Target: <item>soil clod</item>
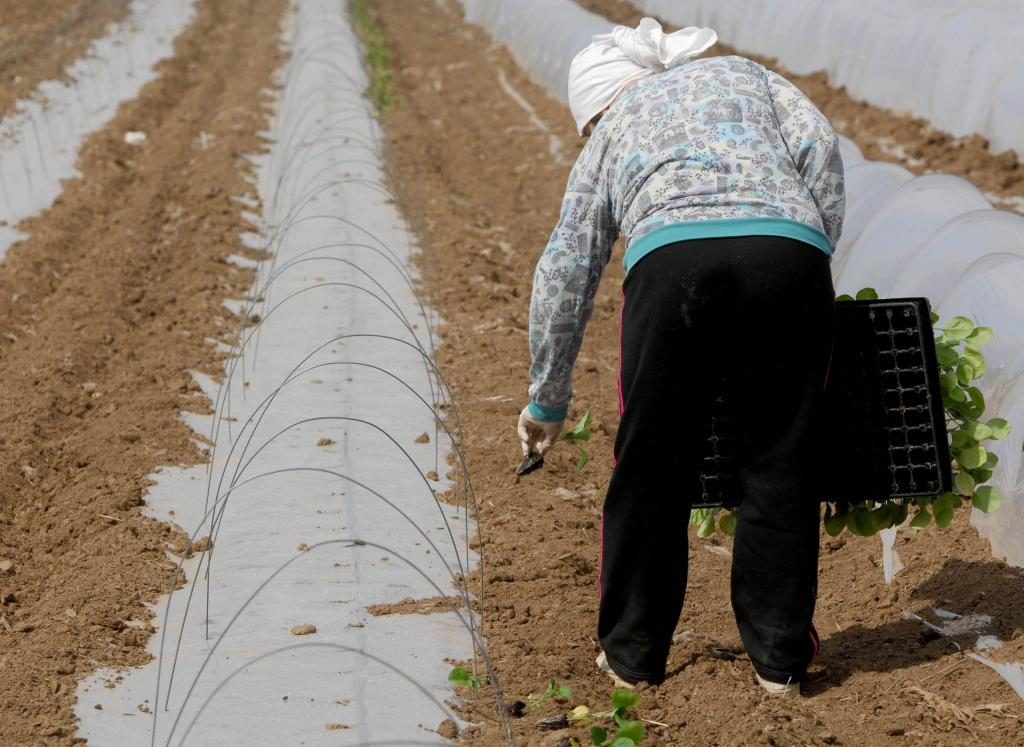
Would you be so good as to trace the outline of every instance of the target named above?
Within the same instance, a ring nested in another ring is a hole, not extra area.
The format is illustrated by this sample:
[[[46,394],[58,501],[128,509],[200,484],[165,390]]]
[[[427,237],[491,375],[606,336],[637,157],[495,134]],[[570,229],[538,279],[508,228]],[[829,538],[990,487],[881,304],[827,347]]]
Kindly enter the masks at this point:
[[[437,733],[444,738],[453,740],[458,738],[459,734],[458,727],[452,719],[445,719],[437,728]]]

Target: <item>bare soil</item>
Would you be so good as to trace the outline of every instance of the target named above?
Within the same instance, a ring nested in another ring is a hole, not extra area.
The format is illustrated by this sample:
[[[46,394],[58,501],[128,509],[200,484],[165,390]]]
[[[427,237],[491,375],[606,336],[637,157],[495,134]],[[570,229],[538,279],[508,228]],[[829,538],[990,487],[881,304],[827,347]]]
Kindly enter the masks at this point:
[[[513,472],[520,455],[514,426],[528,385],[527,318],[533,268],[556,220],[569,167],[550,156],[548,136],[502,88],[503,79],[513,86],[574,157],[579,147],[567,109],[529,81],[504,48],[464,21],[456,4],[376,0],[379,18],[391,45],[397,103],[386,119],[394,183],[407,214],[415,218],[426,253],[425,273],[445,325],[439,359],[460,405],[469,467],[480,503],[480,547],[487,564],[483,631],[508,703],[542,691],[550,677],[574,688],[570,702],[549,701],[512,722],[521,745],[556,745],[571,736],[589,744],[583,729],[541,732],[535,722],[580,704],[605,709],[614,685],[595,668],[599,512],[611,467],[610,451],[617,423],[616,375],[621,247],[607,270],[576,372],[573,419],[589,408],[594,416],[591,465],[577,473],[572,449],[557,446],[544,469],[520,479]],[[825,647],[802,699],[784,702],[763,696],[739,647],[728,596],[729,541],[690,541],[690,587],[664,685],[641,687],[637,715],[650,720],[648,745],[1024,745],[1022,701],[996,674],[956,650],[973,646],[975,635],[947,639],[904,617],[907,610],[937,622],[931,607],[992,616],[990,632],[1007,642],[998,655],[1008,660],[1024,658],[1024,572],[992,559],[989,546],[961,516],[950,530],[901,535],[897,546],[907,566],[890,588],[883,585],[878,539],[823,538],[818,625]],[[467,691],[466,717],[478,725],[463,737],[475,745],[503,744],[490,687],[477,696]],[[1006,174],[995,167],[985,178],[997,181]]]
[[[994,153],[985,137],[976,134],[964,137],[955,137],[932,126],[926,119],[872,105],[849,95],[844,87],[832,85],[825,71],[802,76],[790,72],[775,59],[751,54],[729,47],[728,38],[711,49],[709,55],[741,54],[779,72],[801,89],[832,122],[835,128],[857,144],[867,159],[897,163],[915,174],[938,172],[955,174],[970,180],[999,204],[999,198],[1018,198],[1001,206],[1021,209],[1020,199],[1024,197],[1024,168],[1020,161],[1021,155],[1012,150]],[[618,24],[636,26],[644,14],[627,0],[575,0],[578,4]],[[665,29],[677,28],[671,24],[663,22]]]
[[[11,248],[0,267],[0,560],[11,561],[0,583],[0,745],[73,744],[75,682],[98,667],[140,665],[150,658],[144,648],[152,627],[146,604],[168,590],[172,569],[165,550],[184,551],[184,539],[169,526],[144,517],[141,510],[150,474],[162,464],[195,463],[202,458],[180,416],[181,409],[204,411],[209,405],[186,370],[216,371],[219,357],[207,338],[223,339],[238,325],[221,304],[225,297],[245,295],[252,276],[226,261],[230,254],[243,253],[239,234],[248,229],[234,196],[256,197],[242,177],[250,167],[243,155],[262,151],[264,143],[255,133],[266,128],[272,73],[280,65],[279,26],[286,0],[199,0],[195,22],[177,39],[174,58],[159,65],[159,76],[104,129],[85,142],[78,167],[84,176],[66,183],[53,208],[21,224],[31,237]],[[78,30],[76,18],[105,3],[66,2],[59,17]],[[12,28],[8,8],[36,12],[59,3],[4,3],[4,29]],[[49,62],[36,60],[20,75],[51,78]],[[122,133],[137,129],[149,134],[144,146],[125,145]]]
[[[84,54],[92,40],[103,35],[110,24],[122,20],[128,13],[131,0],[0,0],[0,119],[8,115],[17,101],[31,94],[39,83],[46,80],[63,80],[66,67]]]

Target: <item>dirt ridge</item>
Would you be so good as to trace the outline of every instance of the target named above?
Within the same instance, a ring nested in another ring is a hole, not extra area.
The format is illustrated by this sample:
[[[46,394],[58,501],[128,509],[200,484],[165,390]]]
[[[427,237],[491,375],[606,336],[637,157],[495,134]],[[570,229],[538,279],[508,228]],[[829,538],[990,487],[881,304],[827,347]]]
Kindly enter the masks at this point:
[[[174,57],[158,65],[158,78],[122,107],[110,125],[85,141],[79,161],[82,178],[69,181],[51,209],[21,224],[31,237],[11,248],[0,267],[0,513],[0,557],[12,565],[0,577],[0,744],[73,744],[75,682],[98,667],[140,665],[149,659],[144,647],[153,628],[146,604],[167,591],[173,568],[166,556],[168,546],[184,550],[181,534],[141,514],[150,474],[162,464],[193,464],[201,459],[180,410],[206,411],[210,405],[186,370],[217,374],[221,361],[207,338],[224,339],[239,323],[222,305],[223,298],[244,296],[252,274],[227,262],[229,255],[244,253],[239,235],[249,229],[235,196],[257,197],[242,177],[252,167],[244,157],[265,147],[257,132],[266,128],[272,75],[281,61],[277,38],[286,0],[199,0],[195,19],[176,41]],[[124,131],[143,130],[149,137],[141,147],[124,144]]]
[[[102,36],[112,24],[122,20],[128,15],[131,0],[34,0],[30,3],[19,0],[0,0],[0,121],[14,110],[16,102],[32,94],[40,83],[47,80],[64,80],[66,68],[85,54],[93,40]]]

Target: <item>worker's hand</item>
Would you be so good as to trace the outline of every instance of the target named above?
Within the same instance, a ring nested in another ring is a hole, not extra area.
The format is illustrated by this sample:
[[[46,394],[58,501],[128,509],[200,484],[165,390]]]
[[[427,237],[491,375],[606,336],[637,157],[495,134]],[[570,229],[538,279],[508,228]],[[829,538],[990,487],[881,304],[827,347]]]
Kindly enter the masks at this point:
[[[529,405],[521,412],[518,423],[518,431],[524,456],[533,453],[545,454],[558,438],[563,429],[564,421],[550,422],[536,420],[529,412]]]

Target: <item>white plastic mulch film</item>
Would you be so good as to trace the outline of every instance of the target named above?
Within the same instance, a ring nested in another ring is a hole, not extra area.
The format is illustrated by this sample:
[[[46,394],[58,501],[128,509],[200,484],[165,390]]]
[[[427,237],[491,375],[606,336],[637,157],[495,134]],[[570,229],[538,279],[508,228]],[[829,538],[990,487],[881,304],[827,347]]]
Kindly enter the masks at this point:
[[[433,358],[437,317],[418,296],[414,241],[385,182],[378,124],[363,93],[367,87],[361,47],[338,0],[296,0],[282,34],[290,58],[282,71],[267,153],[256,158],[262,214],[246,214],[255,230],[243,237],[249,246],[266,251],[249,298],[236,303],[244,321],[223,350],[229,353],[221,383],[196,376],[215,404],[213,416],[184,415],[210,449],[209,465],[159,470],[147,499],[147,511],[183,526],[198,549],[181,563],[183,584],[157,605],[151,665],[125,673],[105,670],[83,681],[78,692],[79,734],[95,744],[170,745],[283,744],[445,744],[435,729],[448,718],[458,723],[449,676],[452,660],[468,661],[471,674],[487,682],[489,670],[472,599],[484,585],[465,581],[482,563],[471,550],[473,494],[461,452],[459,414]],[[372,614],[370,606],[400,604],[406,612],[430,611],[434,614]]]
[[[608,32],[611,25],[606,19],[585,10],[570,0],[462,0],[467,20],[485,27],[495,40],[507,45],[517,63],[537,81],[563,102],[567,100],[567,83],[570,62],[575,53],[590,43],[592,36]]]
[[[630,0],[637,8],[677,25],[706,25],[715,28],[724,42],[746,52],[771,56],[797,74],[827,70],[833,83],[874,104],[925,117],[937,127],[959,136],[978,132],[989,138],[995,151],[1014,149],[1024,154],[1024,6],[1017,0],[762,0]]]
[[[173,40],[194,15],[193,0],[132,0],[129,20],[111,26],[105,35],[92,42],[87,53],[65,69],[68,81],[43,81],[29,97],[19,102],[16,110],[0,121],[0,260],[11,245],[25,236],[14,228],[19,221],[49,207],[61,192],[63,180],[78,177],[76,166],[79,146],[86,136],[104,126],[114,116],[120,103],[134,98],[146,83],[156,77],[154,66],[173,52]]]
[[[1013,434],[990,447],[1001,459],[994,482],[1006,499],[998,512],[987,516],[975,510],[973,521],[992,543],[994,554],[1024,566],[1024,465],[1021,446],[1024,439],[1024,278],[1024,216],[994,209],[978,188],[956,176],[938,174],[916,177],[898,165],[866,161],[851,140],[841,139],[847,178],[848,205],[845,229],[832,267],[838,292],[854,292],[870,285],[885,297],[924,295],[943,318],[964,314],[995,330],[997,338],[984,349],[990,368],[982,381],[989,417],[1001,416],[1013,423]],[[792,38],[813,39],[800,55],[824,55],[829,43],[828,28],[842,29],[845,11],[855,8],[861,26],[876,13],[893,21],[882,9],[890,4],[867,1],[873,12],[865,12],[865,3],[720,0],[705,2],[681,0],[649,0],[635,4],[676,24],[713,26],[724,40],[739,47],[775,55],[799,71],[783,52],[793,52]],[[469,20],[480,23],[509,47],[516,60],[554,95],[565,101],[565,78],[571,58],[597,33],[606,33],[613,24],[566,0],[544,2],[543,18],[537,12],[537,0],[462,0]],[[940,2],[928,4],[942,18],[965,5]],[[909,30],[905,25],[891,32],[918,45],[922,29]],[[1008,14],[1018,0],[984,3],[979,5]],[[1009,65],[1020,64],[1024,57],[1005,53],[999,58]],[[924,12],[922,2],[894,4]],[[809,63],[804,69],[822,68]]]

